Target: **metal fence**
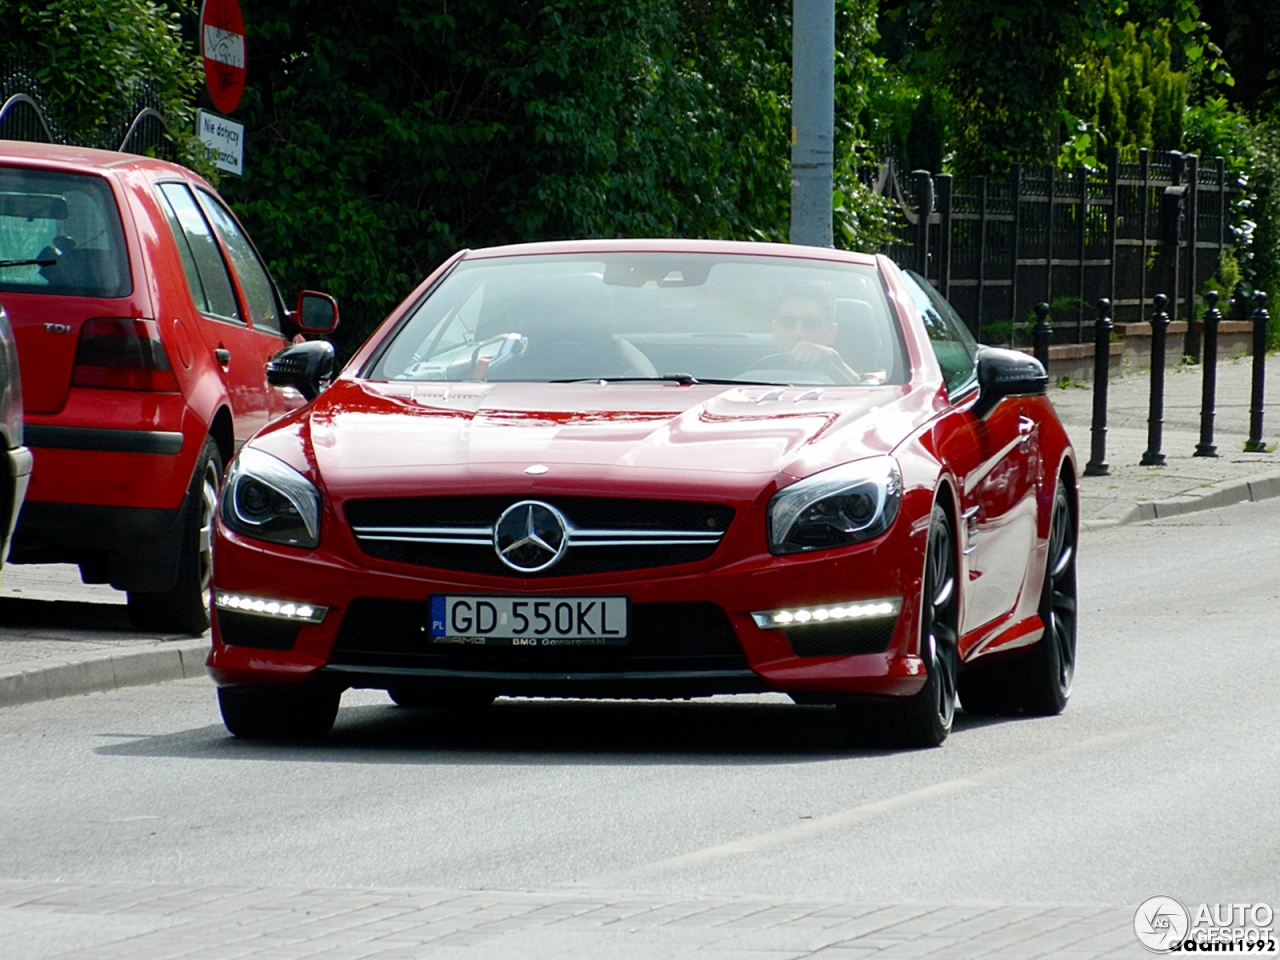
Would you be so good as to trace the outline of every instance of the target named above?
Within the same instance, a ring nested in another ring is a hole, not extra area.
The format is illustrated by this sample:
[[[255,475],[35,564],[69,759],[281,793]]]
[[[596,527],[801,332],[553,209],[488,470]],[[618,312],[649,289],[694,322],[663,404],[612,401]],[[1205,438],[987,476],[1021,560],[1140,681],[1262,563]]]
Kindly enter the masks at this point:
[[[1004,176],[960,178],[914,170],[902,184],[891,164],[882,169],[876,189],[898,200],[902,215],[895,240],[885,250],[896,262],[927,277],[955,306],[981,340],[1027,344],[1035,303],[1052,304],[1055,342],[1083,342],[1091,336],[1092,303],[1102,296],[1110,300],[1118,323],[1146,320],[1157,293],[1168,294],[1174,319],[1189,319],[1204,283],[1216,272],[1222,251],[1231,247],[1232,196],[1239,188],[1227,172],[1222,157],[1202,165],[1195,155],[1141,150],[1137,162],[1126,162],[1112,149],[1101,170],[1013,167]]]
[[[131,107],[105,126],[101,133],[85,142],[69,136],[48,108],[40,85],[30,70],[22,66],[11,66],[0,80],[0,139],[79,145],[156,157],[177,161],[176,143],[158,107],[159,103],[153,91],[145,89],[138,90]]]

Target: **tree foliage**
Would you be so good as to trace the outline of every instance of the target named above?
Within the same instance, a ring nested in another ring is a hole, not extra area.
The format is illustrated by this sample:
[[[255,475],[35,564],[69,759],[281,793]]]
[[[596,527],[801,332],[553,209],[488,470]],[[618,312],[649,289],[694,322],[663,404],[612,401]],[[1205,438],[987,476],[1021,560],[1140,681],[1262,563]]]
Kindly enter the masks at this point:
[[[186,132],[192,125],[195,95],[201,75],[197,57],[182,39],[182,14],[190,15],[189,0],[161,3],[150,0],[0,0],[0,65],[18,61],[30,66],[46,94],[46,101],[66,132],[78,143],[96,143],[109,131],[111,124],[133,108],[144,92],[155,98],[172,131],[179,134],[179,146],[189,157],[194,156],[194,136]]]
[[[223,182],[288,286],[323,284],[343,300],[349,334],[359,336],[435,264],[458,247],[566,237],[687,236],[786,239],[789,199],[790,6],[757,0],[493,0],[424,6],[411,0],[377,0],[357,6],[335,0],[260,0],[248,22],[249,86],[239,118],[248,124],[247,171],[242,183]],[[838,0],[841,42],[837,67],[839,237],[845,245],[868,245],[881,225],[855,179],[862,99],[875,61],[865,49],[872,30],[872,0]]]
[[[1057,121],[1065,105],[1066,83],[1079,53],[1088,22],[1089,0],[966,0],[962,2],[939,2],[935,17],[934,35],[938,46],[938,76],[949,90],[954,112],[953,147],[957,172],[980,172],[1015,161],[1045,163],[1057,157],[1061,131]]]
[[[1083,55],[1069,86],[1069,96],[1066,108],[1076,130],[1062,147],[1060,161],[1066,166],[1084,165],[1097,167],[1104,148],[1117,147],[1125,159],[1134,160],[1139,149],[1180,150],[1184,145],[1184,126],[1190,88],[1190,74],[1174,68],[1169,22],[1160,20],[1155,26],[1142,29],[1129,21],[1104,45],[1095,45]]]

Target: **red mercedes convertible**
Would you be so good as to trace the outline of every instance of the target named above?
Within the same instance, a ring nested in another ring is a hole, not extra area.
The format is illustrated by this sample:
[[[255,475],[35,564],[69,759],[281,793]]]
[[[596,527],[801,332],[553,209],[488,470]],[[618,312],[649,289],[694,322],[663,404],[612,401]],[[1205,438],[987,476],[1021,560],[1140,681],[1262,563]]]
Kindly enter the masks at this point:
[[[969,713],[1058,714],[1071,694],[1076,644],[1077,469],[1075,455],[1046,395],[1046,371],[1027,354],[980,346],[933,286],[885,258],[803,246],[653,240],[546,243],[461,252],[439,268],[393,313],[339,374],[328,343],[295,344],[271,362],[269,380],[297,388],[313,402],[268,426],[243,447],[225,475],[216,524],[211,670],[227,729],[242,737],[311,738],[329,732],[345,688],[381,688],[409,709],[479,709],[497,697],[674,698],[776,691],[805,704],[832,704],[847,741],[861,745],[932,747],[947,738],[958,702]]]

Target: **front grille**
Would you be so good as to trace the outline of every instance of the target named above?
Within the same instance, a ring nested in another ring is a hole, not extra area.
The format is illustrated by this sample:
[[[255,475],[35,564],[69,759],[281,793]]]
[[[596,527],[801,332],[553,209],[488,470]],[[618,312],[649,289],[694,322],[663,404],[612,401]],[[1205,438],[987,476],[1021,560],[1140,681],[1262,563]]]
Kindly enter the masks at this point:
[[[578,576],[699,562],[712,556],[733,518],[732,506],[684,502],[565,496],[543,500],[560,511],[570,525],[567,548],[561,560],[542,574],[558,576]],[[352,501],[345,505],[346,516],[362,552],[379,559],[469,573],[524,578],[540,574],[514,570],[500,560],[493,546],[493,527],[505,509],[524,498],[513,496],[456,496]]]
[[[844,621],[809,624],[784,631],[795,655],[801,657],[846,656],[884,652],[888,650],[897,620],[897,616],[855,621]]]
[[[330,659],[330,665],[495,674],[541,675],[563,678],[570,674],[675,673],[718,671],[751,671],[731,625],[721,607],[709,602],[631,604],[631,641],[619,646],[529,648],[525,647],[436,645],[430,641],[430,601],[359,598],[352,603],[343,620]]]

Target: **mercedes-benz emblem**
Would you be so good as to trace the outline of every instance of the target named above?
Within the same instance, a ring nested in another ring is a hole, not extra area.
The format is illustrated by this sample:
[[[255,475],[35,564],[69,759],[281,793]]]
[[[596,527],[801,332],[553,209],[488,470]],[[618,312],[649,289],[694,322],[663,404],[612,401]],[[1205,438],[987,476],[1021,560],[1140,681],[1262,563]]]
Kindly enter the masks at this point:
[[[547,569],[560,560],[568,546],[567,521],[557,509],[543,502],[527,500],[509,506],[499,518],[494,529],[494,546],[500,560],[512,569],[524,573],[533,573]]]

